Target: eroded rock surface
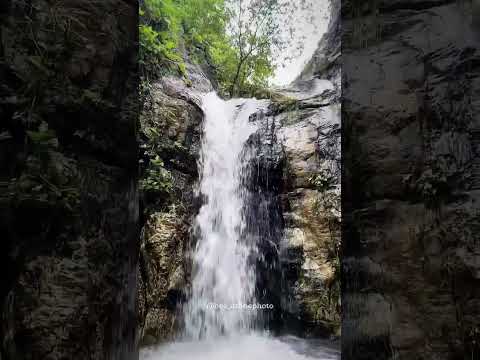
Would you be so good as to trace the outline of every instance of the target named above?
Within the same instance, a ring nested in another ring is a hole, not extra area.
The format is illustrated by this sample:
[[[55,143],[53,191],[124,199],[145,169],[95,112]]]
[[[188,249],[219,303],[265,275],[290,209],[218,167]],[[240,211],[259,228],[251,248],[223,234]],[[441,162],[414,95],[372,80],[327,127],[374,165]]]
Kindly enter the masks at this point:
[[[281,96],[274,100],[266,113],[258,115],[251,120],[259,122],[259,129],[252,140],[257,152],[257,169],[256,181],[265,193],[269,193],[269,203],[278,203],[281,221],[275,221],[274,226],[281,226],[281,231],[269,237],[278,260],[272,262],[268,271],[272,274],[269,283],[275,283],[274,274],[280,274],[279,291],[271,290],[271,297],[279,299],[281,327],[288,331],[294,331],[304,335],[339,335],[340,329],[340,253],[340,96],[341,86],[339,57],[340,33],[338,28],[339,8],[334,3],[329,31],[322,40],[314,58],[300,77],[287,88],[277,90]]]
[[[479,356],[480,312],[479,181],[480,86],[479,59],[478,5],[474,2],[422,1],[354,2],[344,2],[344,100],[343,119],[345,131],[345,168],[344,179],[346,232],[344,239],[343,347],[342,352],[346,359],[454,359],[475,358]]]
[[[339,218],[340,174],[340,71],[339,6],[333,6],[330,29],[319,45],[319,49],[304,73],[289,87],[275,90],[275,99],[267,110],[251,117],[258,123],[259,129],[249,141],[250,150],[257,154],[244,183],[250,191],[247,201],[247,232],[257,240],[261,254],[258,264],[258,301],[267,303],[274,302],[275,310],[266,321],[274,321],[273,328],[305,335],[338,335],[340,330],[339,270],[340,224]],[[139,294],[143,321],[142,336],[144,343],[151,343],[173,336],[178,326],[178,305],[182,300],[189,282],[189,268],[188,250],[190,239],[189,231],[196,210],[192,190],[197,179],[196,166],[202,117],[198,94],[213,90],[205,71],[188,64],[190,83],[176,77],[167,77],[154,84],[142,118],[142,129],[147,138],[144,145],[153,150],[143,160],[148,161],[158,155],[174,179],[173,196],[169,199],[162,193],[150,194],[145,191],[145,206],[149,207],[142,243],[140,272],[142,284]],[[157,139],[147,134],[149,126],[166,135]]]
[[[0,236],[0,259],[2,278],[0,290],[0,356],[2,360],[46,359],[50,360],[71,359],[133,359],[137,356],[135,334],[136,321],[135,292],[139,241],[138,226],[137,155],[136,129],[137,125],[136,23],[137,11],[136,2],[110,0],[94,3],[90,1],[13,1],[2,1],[0,8]]]
[[[190,244],[190,231],[198,204],[193,192],[198,177],[197,164],[200,147],[201,126],[203,118],[200,101],[201,94],[214,90],[201,67],[187,63],[188,80],[173,76],[167,76],[151,84],[145,101],[141,118],[141,132],[143,172],[141,183],[143,216],[143,226],[138,273],[141,282],[138,293],[140,322],[139,327],[141,345],[154,344],[170,338],[178,333],[180,323],[178,307],[184,299],[189,280],[190,264],[188,252]]]

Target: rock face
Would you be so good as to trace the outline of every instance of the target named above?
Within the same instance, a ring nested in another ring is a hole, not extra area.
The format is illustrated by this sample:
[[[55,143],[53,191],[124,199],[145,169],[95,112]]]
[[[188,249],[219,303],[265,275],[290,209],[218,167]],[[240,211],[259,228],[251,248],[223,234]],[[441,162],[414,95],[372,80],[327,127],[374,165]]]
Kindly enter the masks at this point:
[[[247,232],[257,238],[262,255],[258,262],[258,301],[265,303],[273,303],[276,309],[266,320],[273,329],[307,335],[338,335],[340,330],[340,287],[339,280],[340,220],[340,121],[339,6],[333,6],[330,29],[320,44],[316,55],[302,75],[289,88],[278,89],[267,112],[253,115],[252,120],[258,122],[259,130],[249,141],[249,146],[256,156],[249,175],[244,179],[252,197],[247,202]],[[179,328],[178,310],[189,284],[189,261],[190,228],[199,205],[193,190],[198,177],[196,164],[200,143],[201,124],[203,119],[197,94],[214,90],[206,76],[209,72],[189,63],[185,53],[188,73],[187,82],[174,76],[161,79],[151,86],[141,119],[145,170],[143,180],[148,180],[149,172],[160,159],[167,175],[153,172],[154,177],[172,185],[162,189],[161,184],[151,189],[147,182],[143,190],[144,222],[139,271],[141,282],[139,293],[141,326],[140,337],[143,344],[150,344],[173,337]]]
[[[188,81],[174,76],[164,77],[151,85],[144,104],[141,120],[142,159],[144,166],[142,181],[143,226],[138,273],[141,282],[138,293],[140,322],[139,327],[141,345],[153,344],[170,338],[175,335],[179,327],[178,308],[184,298],[189,278],[189,260],[190,231],[197,205],[194,189],[198,177],[197,168],[203,112],[200,107],[199,94],[214,90],[201,67],[187,62]]]
[[[333,6],[330,29],[320,43],[317,53],[301,76],[288,88],[280,89],[278,98],[274,99],[268,111],[252,119],[259,123],[259,130],[252,141],[257,153],[257,171],[255,181],[266,195],[265,206],[281,220],[272,221],[265,227],[272,230],[280,226],[280,231],[264,234],[262,243],[272,244],[267,252],[275,254],[272,260],[268,260],[264,275],[266,284],[270,284],[269,301],[279,306],[279,328],[289,331],[294,331],[303,335],[338,335],[340,331],[340,253],[340,65],[338,61],[340,48],[340,33],[338,28],[339,6]]]
[[[455,359],[478,358],[480,354],[480,249],[479,245],[480,163],[480,103],[477,96],[480,90],[478,12],[478,2],[412,1],[395,1],[357,2],[348,1],[343,4],[344,19],[343,25],[344,103],[343,114],[345,167],[343,190],[345,199],[344,212],[343,303],[342,357],[346,359]]]
[[[341,15],[341,2],[337,0],[332,0],[329,2],[330,10],[330,18],[327,30],[320,41],[316,50],[312,58],[306,66],[298,78],[294,83],[297,83],[302,80],[307,80],[315,77],[317,78],[331,80],[337,86],[337,90],[340,90],[341,74],[341,50],[342,42]]]
[[[132,1],[73,1],[52,2],[39,0],[25,2],[12,0],[1,2],[0,85],[0,261],[2,268],[2,282],[0,288],[0,359],[133,359],[137,356],[135,339],[136,313],[135,303],[137,258],[139,243],[138,225],[136,114],[137,93],[136,54],[136,3]]]

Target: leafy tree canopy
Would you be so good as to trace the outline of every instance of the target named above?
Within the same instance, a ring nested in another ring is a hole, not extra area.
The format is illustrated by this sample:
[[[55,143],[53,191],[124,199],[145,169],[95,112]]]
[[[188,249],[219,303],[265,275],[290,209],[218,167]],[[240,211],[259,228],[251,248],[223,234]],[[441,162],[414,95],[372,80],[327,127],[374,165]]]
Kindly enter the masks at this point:
[[[222,92],[231,96],[250,94],[256,88],[266,86],[275,69],[273,59],[278,52],[283,50],[288,40],[285,36],[287,24],[279,19],[288,19],[289,6],[298,6],[298,3],[284,0],[142,0],[140,7],[140,63],[144,80],[163,74],[167,71],[176,71],[186,77],[184,58],[185,52],[194,57],[196,53],[198,62],[207,60],[214,67]]]

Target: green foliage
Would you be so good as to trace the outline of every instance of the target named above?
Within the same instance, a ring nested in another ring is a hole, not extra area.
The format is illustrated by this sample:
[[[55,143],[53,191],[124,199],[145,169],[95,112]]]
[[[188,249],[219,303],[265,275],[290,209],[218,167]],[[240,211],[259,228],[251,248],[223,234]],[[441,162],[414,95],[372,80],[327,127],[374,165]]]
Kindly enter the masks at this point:
[[[173,180],[172,176],[170,172],[164,168],[164,164],[160,157],[156,156],[155,158],[150,160],[150,165],[146,172],[145,177],[141,180],[140,184],[140,188],[144,191],[164,194],[168,194],[172,192],[173,188]]]
[[[27,133],[28,137],[34,145],[45,146],[54,146],[54,147],[58,146],[58,141],[56,138],[55,132],[52,130],[46,130],[42,131],[40,130],[38,131],[27,131]]]
[[[330,173],[330,171],[323,169],[321,169],[318,174],[315,175],[309,178],[309,181],[314,188],[319,191],[323,193],[335,189],[335,185],[337,181],[337,180],[334,175]]]
[[[236,41],[235,33],[227,29],[234,21],[236,0],[144,0],[140,6],[140,64],[144,80],[170,73],[178,73],[188,82],[188,75],[184,60],[184,51],[191,55],[191,59],[200,62],[207,62],[214,67],[221,92],[233,95],[250,92],[252,88],[265,87],[268,79],[273,73],[271,46],[274,39],[271,35],[273,12],[271,7],[272,0],[261,4],[259,15],[264,16],[268,21],[255,21],[258,27],[256,32],[243,35],[240,42]],[[269,24],[266,28],[260,28],[261,24]]]
[[[172,0],[146,0],[141,3],[139,10],[140,21],[139,30],[139,61],[143,77],[147,79],[156,74],[163,74],[174,69],[177,64],[183,62],[182,58],[179,54],[179,42],[182,18],[182,10],[180,6],[176,6],[176,1]]]
[[[176,71],[186,78],[186,67],[183,61],[182,47],[206,46],[213,43],[225,34],[226,11],[223,0],[205,0],[200,2],[196,0],[144,0],[140,7],[140,26],[139,30],[140,44],[140,64],[142,68],[144,77],[154,76]]]
[[[229,91],[232,96],[241,93],[246,84],[263,86],[267,85],[267,79],[274,73],[273,57],[284,49],[287,43],[284,33],[286,29],[292,33],[295,27],[290,27],[281,20],[292,5],[278,0],[257,0],[253,1],[237,0],[229,0],[232,12],[229,28],[232,44],[236,52],[235,63],[235,69]]]

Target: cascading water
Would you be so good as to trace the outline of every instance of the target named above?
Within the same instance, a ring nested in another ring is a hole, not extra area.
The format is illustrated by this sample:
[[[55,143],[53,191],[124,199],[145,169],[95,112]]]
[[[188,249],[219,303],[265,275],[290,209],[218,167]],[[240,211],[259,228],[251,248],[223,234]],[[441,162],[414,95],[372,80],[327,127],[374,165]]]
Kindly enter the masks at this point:
[[[241,332],[252,328],[255,317],[255,310],[241,307],[251,305],[254,299],[255,283],[255,267],[248,263],[257,250],[255,244],[243,235],[245,227],[244,209],[245,189],[241,184],[249,157],[245,152],[245,143],[256,128],[248,117],[262,106],[262,102],[255,100],[234,99],[227,102],[222,100],[214,93],[210,93],[203,98],[205,118],[200,164],[200,184],[199,191],[205,202],[196,219],[196,231],[198,240],[193,257],[194,262],[191,295],[184,312],[186,336],[194,339],[209,338]]]
[[[275,339],[256,327],[258,316],[254,309],[255,297],[257,246],[246,230],[246,210],[248,194],[246,185],[248,164],[251,159],[246,142],[256,129],[255,123],[248,120],[251,115],[266,106],[265,102],[252,99],[235,99],[223,102],[214,92],[203,96],[203,107],[205,118],[200,163],[200,180],[198,192],[203,201],[194,228],[197,241],[193,254],[193,273],[189,298],[183,309],[185,332],[176,342],[153,349],[144,349],[141,353],[141,360],[241,360],[245,359],[258,360],[270,357],[279,360],[338,359],[338,352],[323,342],[310,342],[291,337]]]

